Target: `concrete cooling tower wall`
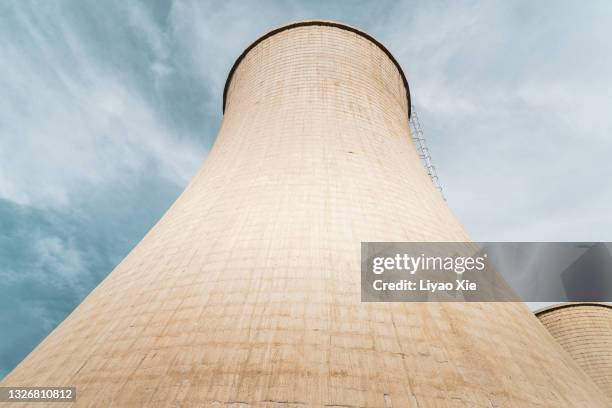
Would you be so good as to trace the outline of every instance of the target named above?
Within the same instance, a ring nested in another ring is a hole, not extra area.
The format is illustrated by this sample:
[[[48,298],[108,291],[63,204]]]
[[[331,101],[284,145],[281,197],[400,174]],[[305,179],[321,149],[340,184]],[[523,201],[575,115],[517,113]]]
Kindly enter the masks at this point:
[[[553,306],[535,313],[551,334],[559,343],[604,392],[612,405],[612,305],[597,303],[572,303]]]
[[[408,83],[396,62],[380,44],[361,31],[338,23],[311,21],[284,26],[260,38],[239,58],[226,86],[225,113],[215,144],[198,173],[170,209],[110,275],[3,381],[1,385],[69,385],[77,387],[77,406],[182,406],[239,408],[368,407],[390,408],[491,407],[608,407],[603,394],[551,337],[524,304],[515,303],[361,303],[360,299],[360,242],[365,241],[466,241],[470,239],[425,171],[410,137]]]

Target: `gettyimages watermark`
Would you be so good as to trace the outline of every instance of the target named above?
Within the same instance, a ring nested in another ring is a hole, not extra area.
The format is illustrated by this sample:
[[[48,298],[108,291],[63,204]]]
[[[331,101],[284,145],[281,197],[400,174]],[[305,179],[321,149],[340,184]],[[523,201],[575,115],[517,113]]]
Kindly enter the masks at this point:
[[[361,247],[361,299],[365,302],[424,302],[428,301],[493,302],[612,302],[612,243],[480,242],[364,242]]]

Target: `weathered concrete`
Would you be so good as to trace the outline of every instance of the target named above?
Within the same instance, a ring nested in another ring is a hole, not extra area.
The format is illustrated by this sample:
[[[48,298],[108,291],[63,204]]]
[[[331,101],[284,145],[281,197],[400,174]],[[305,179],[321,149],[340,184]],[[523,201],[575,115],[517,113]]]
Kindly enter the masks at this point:
[[[215,145],[200,171],[172,207],[106,280],[3,381],[2,385],[72,385],[78,388],[78,406],[321,407],[607,407],[603,394],[552,338],[523,304],[364,304],[360,303],[360,241],[465,241],[470,239],[421,166],[409,133],[407,90],[397,66],[380,46],[354,29],[331,24],[311,22],[275,32],[253,46],[238,64],[227,88],[225,114]]]

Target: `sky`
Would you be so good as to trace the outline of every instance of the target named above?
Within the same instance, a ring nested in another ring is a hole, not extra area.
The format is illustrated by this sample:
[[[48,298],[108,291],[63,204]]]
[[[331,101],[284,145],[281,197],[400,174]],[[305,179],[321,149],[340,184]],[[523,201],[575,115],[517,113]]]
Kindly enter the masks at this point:
[[[228,71],[241,50],[270,28],[301,19],[332,19],[360,27],[385,44],[403,67],[448,203],[476,241],[612,241],[612,41],[612,3],[605,1],[576,2],[572,1],[258,1],[0,1],[0,328],[0,378],[9,372],[98,284],[144,235],[181,192],[211,148],[222,117],[222,90]]]

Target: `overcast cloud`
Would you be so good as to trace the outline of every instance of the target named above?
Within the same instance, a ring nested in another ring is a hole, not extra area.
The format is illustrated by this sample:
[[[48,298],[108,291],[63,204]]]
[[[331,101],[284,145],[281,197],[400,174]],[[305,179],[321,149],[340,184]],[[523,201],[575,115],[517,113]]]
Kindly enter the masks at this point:
[[[362,28],[386,44],[404,68],[448,202],[476,241],[612,240],[612,113],[612,24],[611,2],[479,2],[231,1],[144,1],[26,1],[0,2],[0,326],[0,377],[7,373],[104,278],[172,203],[206,156],[220,123],[223,83],[234,60],[259,34],[288,21],[313,18],[339,20]]]

